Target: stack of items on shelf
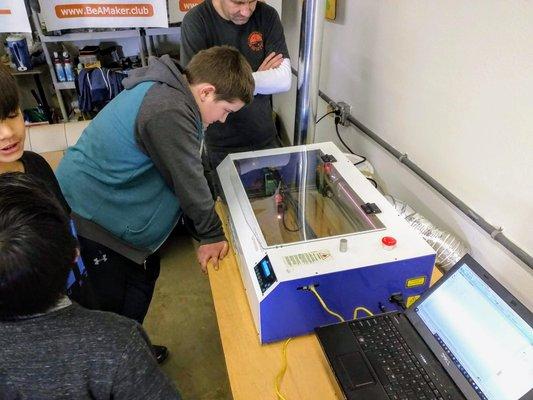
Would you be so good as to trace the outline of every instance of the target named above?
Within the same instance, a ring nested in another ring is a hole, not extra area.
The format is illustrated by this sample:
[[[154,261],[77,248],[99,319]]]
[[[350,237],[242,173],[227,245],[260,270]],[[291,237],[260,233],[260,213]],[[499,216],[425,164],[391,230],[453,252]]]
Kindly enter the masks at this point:
[[[79,96],[78,101],[80,111],[87,114],[95,113],[102,109],[105,105],[123,90],[122,79],[127,75],[123,72],[132,68],[133,64],[130,58],[125,58],[122,53],[122,48],[119,46],[113,46],[102,49],[98,46],[87,46],[79,50],[78,77],[77,83]]]
[[[8,33],[3,42],[4,50],[4,54],[0,54],[0,63],[12,73],[15,77],[26,76],[32,76],[37,90],[33,88],[27,90],[32,96],[35,101],[35,104],[30,103],[29,96],[26,100],[23,109],[24,121],[27,126],[34,125],[47,124],[53,120],[42,86],[40,75],[43,70],[40,66],[45,63],[44,55],[39,43],[33,41],[31,34]]]
[[[85,68],[97,68],[102,66],[100,60],[100,46],[85,46],[84,48],[80,49],[79,54],[79,58],[78,69]]]
[[[106,48],[101,48],[98,46],[86,46],[79,51],[79,60],[78,69],[85,68],[89,69],[92,68],[104,67],[113,69],[126,70],[130,69],[134,67],[140,66],[140,62],[136,57],[133,61],[130,57],[124,57],[121,46],[114,45]]]
[[[126,75],[125,71],[137,66],[131,59],[123,56],[122,47],[116,45],[105,48],[98,46],[86,46],[80,49],[75,63],[67,51],[53,53],[53,61],[57,82],[75,82],[78,95],[78,101],[73,107],[83,113],[85,117],[91,118],[119,93],[123,90],[122,80]]]

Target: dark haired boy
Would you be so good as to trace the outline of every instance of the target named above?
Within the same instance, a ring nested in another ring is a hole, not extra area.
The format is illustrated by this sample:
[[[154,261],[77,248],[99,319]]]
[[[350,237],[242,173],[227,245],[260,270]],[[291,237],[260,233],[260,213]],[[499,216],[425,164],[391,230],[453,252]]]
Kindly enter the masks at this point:
[[[134,321],[111,313],[87,310],[70,301],[65,295],[65,282],[69,271],[77,256],[77,243],[71,233],[68,218],[55,198],[40,181],[29,175],[15,172],[0,175],[0,399],[49,399],[56,398],[83,399],[180,399],[179,394],[159,368],[152,354],[149,341],[141,326]]]
[[[20,103],[18,89],[14,79],[10,72],[5,68],[0,65],[0,174],[8,172],[22,172],[30,174],[37,177],[43,181],[54,194],[60,202],[66,213],[70,213],[70,209],[61,192],[57,181],[52,170],[44,158],[33,152],[24,150],[24,146],[26,137],[26,129],[22,112],[20,108]]]
[[[210,260],[215,267],[227,252],[228,247],[203,171],[201,159],[204,130],[215,121],[224,122],[228,114],[237,111],[252,100],[254,88],[251,66],[238,51],[225,45],[198,53],[184,71],[167,56],[151,59],[148,67],[133,71],[123,82],[125,89],[102,110],[85,130],[76,145],[67,151],[57,171],[61,188],[71,207],[77,224],[82,256],[102,310],[111,311],[134,319],[142,323],[148,309],[159,272],[159,259],[154,253],[165,241],[183,212],[192,220],[201,241],[196,255],[204,273]],[[157,346],[158,360],[166,358],[166,349]]]
[[[53,193],[64,209],[66,214],[70,214],[70,208],[62,194],[58,183],[53,171],[45,159],[37,153],[24,150],[26,137],[26,127],[21,109],[17,85],[11,73],[0,65],[0,174],[10,172],[22,172],[40,179]],[[83,265],[78,265],[71,273],[67,282],[69,296],[78,299],[83,299],[84,303],[88,305],[92,304],[93,295],[89,284],[87,283]]]

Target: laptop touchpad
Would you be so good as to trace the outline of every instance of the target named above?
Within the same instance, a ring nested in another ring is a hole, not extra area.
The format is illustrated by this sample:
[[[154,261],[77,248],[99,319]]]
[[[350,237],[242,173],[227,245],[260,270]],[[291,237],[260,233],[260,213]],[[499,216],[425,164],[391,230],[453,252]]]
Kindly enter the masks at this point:
[[[349,386],[344,389],[354,390],[375,383],[375,381],[365,359],[359,351],[351,353],[345,354],[337,357],[337,360],[340,364],[345,375],[348,379],[347,382],[341,382],[343,386]]]

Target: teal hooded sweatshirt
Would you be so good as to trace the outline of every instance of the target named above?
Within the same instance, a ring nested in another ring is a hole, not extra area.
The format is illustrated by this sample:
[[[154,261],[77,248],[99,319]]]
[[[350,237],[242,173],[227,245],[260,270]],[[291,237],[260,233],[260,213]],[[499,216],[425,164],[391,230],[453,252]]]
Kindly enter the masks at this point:
[[[212,243],[225,239],[203,171],[201,156],[203,132],[199,110],[185,78],[178,67],[167,55],[159,59],[151,58],[149,66],[135,71],[123,81],[125,89],[102,110],[84,131],[75,146],[68,149],[57,170],[57,177],[66,199],[73,211],[79,235],[102,244],[139,263],[160,246],[171,232],[183,210],[193,221],[203,243]]]

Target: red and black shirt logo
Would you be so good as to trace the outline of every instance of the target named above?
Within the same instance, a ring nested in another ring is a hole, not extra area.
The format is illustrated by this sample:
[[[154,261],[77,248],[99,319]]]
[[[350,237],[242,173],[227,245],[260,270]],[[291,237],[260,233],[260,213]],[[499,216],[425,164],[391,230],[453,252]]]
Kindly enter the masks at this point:
[[[263,50],[264,45],[263,42],[263,35],[261,32],[255,31],[248,36],[248,45],[251,50],[255,51],[259,51]]]

